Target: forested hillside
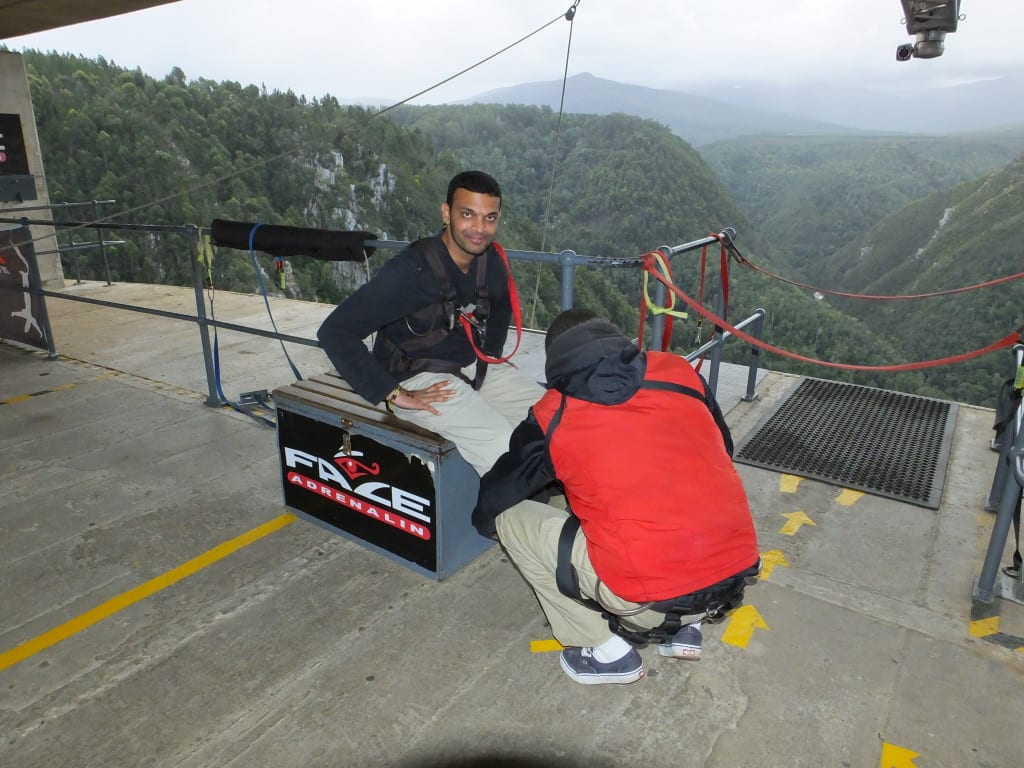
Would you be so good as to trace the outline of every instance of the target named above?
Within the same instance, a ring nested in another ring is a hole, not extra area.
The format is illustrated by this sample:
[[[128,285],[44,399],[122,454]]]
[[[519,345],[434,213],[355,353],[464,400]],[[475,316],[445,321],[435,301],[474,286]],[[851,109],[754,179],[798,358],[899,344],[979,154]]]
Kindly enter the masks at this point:
[[[116,199],[130,222],[207,225],[215,217],[314,227],[368,230],[391,239],[412,239],[437,230],[439,206],[448,177],[462,167],[482,167],[500,178],[506,193],[501,239],[506,247],[612,257],[635,257],[662,244],[677,245],[733,225],[742,251],[757,262],[787,271],[783,255],[719,182],[711,166],[691,147],[658,123],[627,116],[558,115],[546,108],[487,106],[405,108],[384,114],[338,104],[331,96],[312,101],[241,84],[191,80],[177,69],[160,81],[101,60],[29,53],[27,59],[52,200]],[[768,310],[767,341],[806,356],[845,363],[878,364],[906,361],[905,351],[832,305],[733,265],[729,318],[740,319],[759,306]],[[641,276],[636,270],[577,270],[576,302],[603,311],[626,330],[636,328]],[[189,254],[141,236],[115,256],[115,279],[187,283]],[[559,274],[548,266],[514,265],[529,324],[542,328],[558,309]],[[356,276],[323,263],[295,260],[290,296],[334,302],[352,290]],[[912,392],[923,388],[920,374],[853,374],[766,355],[763,361],[770,367]],[[217,278],[221,288],[256,290],[256,280],[244,254],[219,252]],[[673,268],[678,282],[693,295],[700,277],[696,254],[677,258]],[[673,344],[688,351],[711,330],[691,320],[677,324]],[[708,284],[717,283],[717,256],[709,264]],[[716,289],[711,287],[706,302],[713,307]],[[956,390],[931,393],[956,396]],[[744,351],[732,345],[732,357]]]
[[[752,137],[704,146],[699,150],[725,186],[750,216],[755,225],[776,248],[785,264],[813,282],[829,267],[837,250],[910,202],[998,169],[1024,150],[1024,141],[1009,134],[951,138],[935,137],[836,138],[792,137],[780,138]]]
[[[988,176],[919,200],[888,218],[868,233],[840,249],[820,277],[830,284],[861,292],[890,295],[929,293],[970,286],[1024,271],[1021,242],[1024,235],[1024,156]],[[1016,281],[959,294],[895,302],[835,301],[836,305],[861,319],[880,334],[889,335],[910,359],[941,358],[988,344],[1024,324],[1024,282]],[[1009,376],[1013,364],[1008,352],[929,371],[924,375],[929,387],[968,402],[990,402],[1001,381]]]

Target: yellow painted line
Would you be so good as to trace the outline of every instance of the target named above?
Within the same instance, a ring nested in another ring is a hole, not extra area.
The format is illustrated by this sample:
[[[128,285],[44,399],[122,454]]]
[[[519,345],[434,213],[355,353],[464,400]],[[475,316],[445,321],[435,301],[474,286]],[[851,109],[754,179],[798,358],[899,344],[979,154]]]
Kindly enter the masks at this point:
[[[222,559],[240,549],[296,521],[297,517],[291,513],[285,513],[253,529],[219,545],[175,568],[109,600],[77,617],[13,648],[0,655],[0,672],[56,644],[130,606]]]
[[[859,500],[864,494],[863,492],[850,489],[843,489],[836,500],[839,505],[846,507],[851,506]]]
[[[999,632],[999,628],[1000,620],[999,616],[992,617],[981,619],[971,621],[969,625],[969,636],[978,638],[985,637]]]
[[[548,639],[546,640],[535,640],[530,642],[530,649],[532,653],[539,653],[560,651],[565,647],[554,639]]]
[[[72,382],[36,392],[11,397],[0,400],[0,405],[5,405],[23,402],[35,397],[61,391],[70,389],[78,385],[79,382]]]
[[[796,493],[802,478],[798,476],[786,474],[782,474],[780,477],[780,481],[779,485],[781,493]]]
[[[816,526],[816,523],[803,511],[798,510],[791,513],[780,513],[783,517],[787,518],[787,523],[778,531],[784,535],[792,536],[796,534],[803,525],[807,525]]]
[[[885,742],[883,742],[879,768],[916,768],[913,760],[920,755],[912,750]]]
[[[733,612],[722,635],[722,642],[743,648],[747,647],[753,636],[755,629],[770,629],[767,624],[753,605],[748,604],[740,607]]]

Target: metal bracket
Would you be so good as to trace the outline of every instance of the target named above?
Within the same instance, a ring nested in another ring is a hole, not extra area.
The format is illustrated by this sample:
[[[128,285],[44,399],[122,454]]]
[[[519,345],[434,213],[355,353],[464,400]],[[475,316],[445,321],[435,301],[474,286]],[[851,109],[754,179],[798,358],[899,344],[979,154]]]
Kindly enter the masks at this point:
[[[239,404],[244,405],[251,405],[253,404],[266,405],[271,398],[270,393],[265,389],[261,389],[239,394]]]

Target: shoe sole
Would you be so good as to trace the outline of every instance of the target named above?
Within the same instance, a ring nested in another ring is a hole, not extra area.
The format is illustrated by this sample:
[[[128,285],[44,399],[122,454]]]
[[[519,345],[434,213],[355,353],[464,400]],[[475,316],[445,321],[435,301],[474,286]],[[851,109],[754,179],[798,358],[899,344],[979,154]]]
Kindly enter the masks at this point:
[[[629,684],[637,681],[646,675],[646,665],[641,665],[640,669],[629,672],[618,674],[584,675],[580,675],[574,671],[560,658],[560,664],[564,672],[574,681],[578,683],[587,685],[606,684]]]
[[[665,646],[659,645],[657,650],[660,655],[665,657],[696,661],[700,659],[702,651],[701,647],[687,646]]]

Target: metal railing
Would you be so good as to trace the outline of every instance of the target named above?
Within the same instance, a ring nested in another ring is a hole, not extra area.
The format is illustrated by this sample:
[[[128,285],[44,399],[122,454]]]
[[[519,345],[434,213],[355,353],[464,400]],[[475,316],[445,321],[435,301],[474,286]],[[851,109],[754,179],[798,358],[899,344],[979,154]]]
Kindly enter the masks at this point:
[[[100,206],[114,205],[116,200],[93,200],[84,202],[64,202],[28,207],[21,206],[15,209],[0,209],[0,215],[41,211],[63,211],[68,212],[73,209],[90,208],[92,215],[91,222],[96,222],[96,240],[76,243],[73,239],[73,235],[69,233],[69,241],[62,245],[59,241],[59,232],[57,237],[56,248],[34,252],[37,257],[45,255],[58,254],[62,257],[66,254],[99,248],[103,263],[107,286],[112,284],[109,262],[106,247],[124,245],[125,240],[107,240],[104,236],[104,230],[109,228],[101,225],[105,219],[100,214]],[[81,258],[75,258],[74,263],[76,275],[76,283],[81,284]]]
[[[200,259],[201,228],[194,225],[171,226],[161,225],[44,221],[21,218],[0,218],[0,224],[49,225],[57,228],[100,229],[115,231],[177,234],[185,238],[191,258],[196,310],[194,315],[44,289],[37,279],[28,287],[15,289],[0,285],[0,289],[19,290],[40,298],[49,356],[56,359],[58,354],[42,298],[74,301],[195,323],[199,332],[207,383],[207,405],[219,406],[224,403],[219,395],[210,328],[223,329],[300,345],[319,347],[319,340],[290,335],[215,319],[207,315],[205,297],[204,272]],[[561,269],[561,309],[573,307],[575,268],[640,268],[641,260],[637,258],[612,258],[580,255],[570,250],[554,253],[506,249],[509,259],[550,264]],[[733,335],[717,327],[712,339],[685,357],[691,362],[710,354],[709,387],[716,393],[723,346]],[[672,247],[662,246],[659,250],[669,257],[700,249],[735,235],[731,229],[720,234]],[[752,345],[746,391],[743,400],[755,400],[756,377],[759,366],[759,350]],[[751,316],[734,325],[738,329],[749,327],[754,338],[760,338],[765,311],[759,308]],[[401,250],[409,244],[405,241],[367,240],[365,246],[389,250]],[[660,338],[664,328],[664,316],[656,315],[650,320],[654,338]],[[666,288],[657,282],[655,299],[663,302]],[[718,316],[725,318],[720,292]]]
[[[996,414],[1002,421],[992,446],[1001,452],[986,505],[988,511],[995,512],[996,516],[982,568],[974,589],[973,598],[984,603],[992,603],[997,596],[1024,604],[1024,572],[1018,562],[999,571],[1011,525],[1019,514],[1024,483],[1024,400],[1020,396],[1021,377],[1024,373],[1024,345],[1014,345],[1013,350],[1015,365],[1015,376],[1011,385],[1003,392],[1017,401],[1011,413],[1002,413],[998,404]],[[1000,405],[1012,405],[1012,401]]]

